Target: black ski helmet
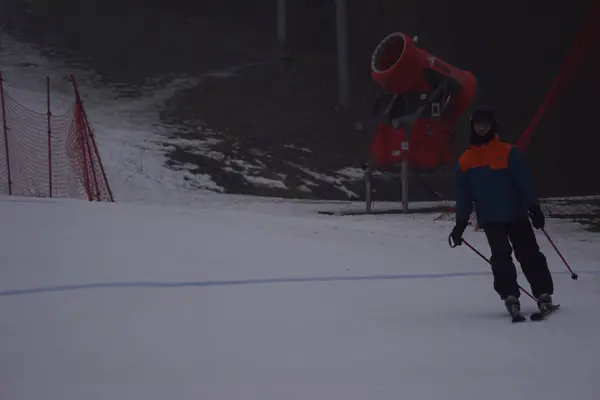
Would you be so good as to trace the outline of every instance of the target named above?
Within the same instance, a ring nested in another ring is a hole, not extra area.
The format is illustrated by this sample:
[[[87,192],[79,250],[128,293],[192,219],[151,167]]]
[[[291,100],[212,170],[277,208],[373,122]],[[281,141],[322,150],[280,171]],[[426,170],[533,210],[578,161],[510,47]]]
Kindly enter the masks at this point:
[[[485,105],[476,108],[471,115],[470,120],[471,130],[473,130],[473,124],[476,122],[485,121],[491,123],[491,127],[490,132],[496,133],[498,129],[498,122],[495,113],[491,107]]]

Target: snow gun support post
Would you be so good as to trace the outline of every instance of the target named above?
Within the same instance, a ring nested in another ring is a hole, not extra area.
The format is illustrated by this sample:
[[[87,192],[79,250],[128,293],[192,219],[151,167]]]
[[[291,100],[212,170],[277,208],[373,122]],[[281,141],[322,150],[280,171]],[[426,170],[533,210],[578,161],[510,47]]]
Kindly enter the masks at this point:
[[[417,48],[415,44],[417,37],[412,39],[405,34],[397,32],[386,36],[376,48],[371,59],[371,78],[387,92],[377,99],[368,119],[357,124],[357,129],[361,130],[367,127],[375,128],[377,135],[391,135],[397,138],[398,148],[386,148],[385,140],[376,141],[377,151],[371,150],[371,160],[365,167],[366,212],[371,212],[371,197],[372,177],[374,170],[395,163],[401,163],[402,195],[404,212],[408,212],[408,184],[409,166],[425,170],[432,170],[439,167],[442,159],[448,160],[448,153],[452,152],[451,130],[462,115],[467,111],[475,97],[477,89],[477,81],[471,72],[459,69],[421,49]],[[443,156],[436,154],[438,146],[424,143],[432,140],[441,140],[448,149]]]

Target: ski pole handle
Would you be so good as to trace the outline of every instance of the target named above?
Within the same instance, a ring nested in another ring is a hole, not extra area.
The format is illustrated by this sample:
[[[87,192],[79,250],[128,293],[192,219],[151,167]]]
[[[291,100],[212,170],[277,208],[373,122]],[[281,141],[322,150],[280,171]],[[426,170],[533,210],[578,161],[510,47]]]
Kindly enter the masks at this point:
[[[461,242],[459,243],[457,243],[453,240],[452,235],[451,233],[448,238],[449,247],[454,248],[460,245],[465,242],[464,239],[461,238]]]
[[[451,233],[448,237],[448,241],[450,248],[454,248],[458,246],[458,244],[454,243],[454,241],[452,239],[452,235]]]

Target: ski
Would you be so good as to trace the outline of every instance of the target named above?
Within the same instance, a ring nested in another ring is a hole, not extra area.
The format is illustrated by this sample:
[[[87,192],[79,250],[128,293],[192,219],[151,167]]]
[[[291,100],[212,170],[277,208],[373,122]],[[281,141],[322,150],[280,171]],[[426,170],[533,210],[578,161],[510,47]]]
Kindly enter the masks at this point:
[[[525,316],[519,313],[519,314],[511,316],[513,324],[514,323],[518,323],[523,322],[527,320]]]
[[[555,304],[557,305],[550,305],[548,310],[544,311],[535,312],[530,315],[530,320],[533,321],[540,321],[544,320],[554,312],[560,308],[560,304]]]

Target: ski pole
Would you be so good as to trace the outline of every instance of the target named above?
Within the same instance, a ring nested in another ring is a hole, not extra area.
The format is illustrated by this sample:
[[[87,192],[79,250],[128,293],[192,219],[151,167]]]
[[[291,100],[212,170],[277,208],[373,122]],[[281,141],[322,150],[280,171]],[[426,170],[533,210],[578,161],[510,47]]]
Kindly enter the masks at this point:
[[[465,240],[463,238],[463,243],[482,258],[491,266],[491,261],[473,246]],[[517,283],[518,286],[520,290],[532,299],[537,302],[537,299],[531,294]]]
[[[491,266],[491,261],[484,255],[467,241],[463,238],[463,243],[479,256],[484,260]],[[517,284],[519,289],[529,297],[535,301],[537,302],[537,299],[531,294],[526,290],[518,284]],[[457,245],[452,243],[451,237],[449,237],[449,243],[452,248],[456,247]]]
[[[575,273],[574,273],[570,266],[557,247],[554,242],[544,228],[542,231],[545,235],[552,246],[562,260],[565,265],[571,273],[571,277],[573,280],[577,280],[579,276]]]

